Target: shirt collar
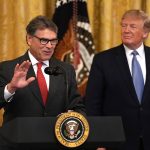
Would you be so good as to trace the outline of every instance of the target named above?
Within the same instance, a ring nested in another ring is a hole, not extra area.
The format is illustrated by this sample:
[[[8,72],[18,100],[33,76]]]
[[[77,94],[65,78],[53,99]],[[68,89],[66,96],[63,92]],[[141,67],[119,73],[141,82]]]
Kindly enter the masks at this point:
[[[138,53],[140,57],[144,57],[145,55],[144,49],[144,45],[143,42],[139,48],[135,49]],[[131,54],[134,50],[128,48],[127,46],[123,45],[125,49],[126,55],[131,55]]]
[[[32,66],[36,65],[39,61],[33,56],[29,50],[28,49],[28,53]],[[44,65],[49,66],[49,60],[45,60],[47,61],[42,61]]]

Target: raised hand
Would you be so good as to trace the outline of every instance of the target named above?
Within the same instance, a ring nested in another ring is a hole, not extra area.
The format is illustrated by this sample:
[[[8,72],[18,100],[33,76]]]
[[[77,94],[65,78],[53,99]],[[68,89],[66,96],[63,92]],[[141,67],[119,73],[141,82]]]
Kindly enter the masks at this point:
[[[7,84],[7,88],[10,93],[14,93],[18,88],[23,88],[25,87],[30,83],[35,80],[35,77],[31,77],[28,79],[26,79],[27,73],[29,68],[31,64],[31,61],[30,63],[28,59],[27,61],[25,61],[21,64],[20,65],[18,64],[15,66],[14,73],[13,77],[10,83]]]

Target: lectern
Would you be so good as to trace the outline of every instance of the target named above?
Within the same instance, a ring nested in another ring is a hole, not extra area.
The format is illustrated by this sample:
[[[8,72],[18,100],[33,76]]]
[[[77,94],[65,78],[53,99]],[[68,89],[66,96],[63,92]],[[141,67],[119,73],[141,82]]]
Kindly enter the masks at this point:
[[[34,149],[39,148],[43,148],[56,149],[60,147],[65,149],[66,150],[67,148],[62,147],[57,141],[55,137],[54,131],[56,119],[55,117],[25,117],[21,118],[16,118],[3,125],[0,129],[0,136],[9,143],[20,148],[21,150],[21,147],[30,147]],[[88,123],[89,121],[90,131],[89,136],[86,142],[78,148],[75,149],[79,149],[84,148],[87,150],[90,150],[95,149],[99,146],[116,147],[120,146],[125,140],[124,132],[121,117],[114,117],[108,116],[109,117],[104,116],[106,117],[87,117]]]

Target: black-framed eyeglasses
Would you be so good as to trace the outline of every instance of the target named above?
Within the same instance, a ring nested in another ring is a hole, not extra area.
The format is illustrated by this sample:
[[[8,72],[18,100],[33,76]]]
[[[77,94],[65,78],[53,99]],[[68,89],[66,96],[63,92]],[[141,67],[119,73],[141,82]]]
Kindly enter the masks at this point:
[[[58,39],[56,38],[57,39],[53,39],[41,38],[35,35],[32,36],[36,38],[39,40],[42,45],[45,45],[49,43],[50,41],[51,45],[56,45],[58,43]]]

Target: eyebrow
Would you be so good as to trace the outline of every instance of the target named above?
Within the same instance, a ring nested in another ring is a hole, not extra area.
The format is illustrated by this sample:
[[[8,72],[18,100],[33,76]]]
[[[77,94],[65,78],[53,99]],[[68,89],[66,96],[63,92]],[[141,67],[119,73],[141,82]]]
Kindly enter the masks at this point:
[[[59,40],[56,38],[50,39],[42,37],[38,37],[39,39],[50,40],[48,41],[55,40]]]

